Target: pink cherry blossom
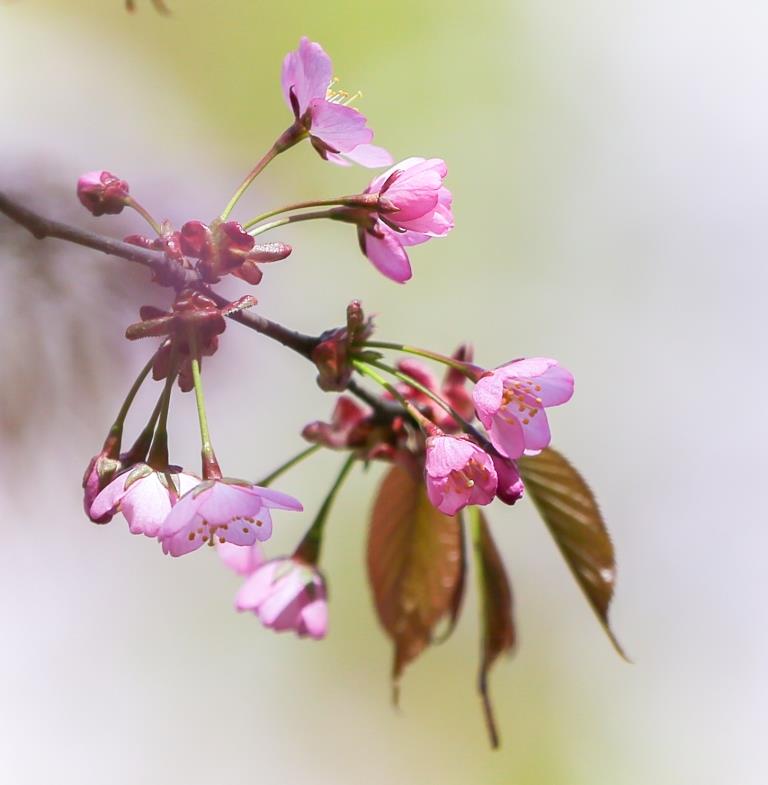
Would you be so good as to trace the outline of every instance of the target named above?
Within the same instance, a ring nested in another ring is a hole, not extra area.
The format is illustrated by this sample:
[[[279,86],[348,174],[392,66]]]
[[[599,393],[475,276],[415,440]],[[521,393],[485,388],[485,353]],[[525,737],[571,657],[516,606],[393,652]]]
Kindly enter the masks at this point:
[[[326,585],[323,576],[317,568],[293,558],[282,558],[268,561],[256,569],[243,585],[237,595],[235,605],[239,611],[252,611],[264,625],[277,631],[293,630],[301,637],[309,636],[316,639],[322,639],[327,632],[328,616]]]
[[[506,504],[511,505],[515,504],[524,495],[524,485],[515,462],[509,459],[494,454],[491,456],[498,476],[498,485],[496,495],[499,500]]]
[[[283,63],[281,81],[285,100],[294,113],[298,126],[304,129],[318,153],[325,159],[347,166],[345,158],[365,166],[374,167],[386,165],[392,161],[387,151],[369,144],[374,134],[366,125],[366,118],[357,110],[348,105],[352,99],[345,92],[332,89],[333,81],[332,64],[330,58],[319,44],[302,36],[298,49],[287,54]]]
[[[402,161],[374,179],[366,190],[365,194],[379,194],[377,218],[371,225],[358,227],[358,235],[362,251],[382,274],[399,283],[409,280],[412,274],[406,247],[421,244],[432,238],[445,236],[454,226],[452,210],[452,193],[442,185],[448,169],[442,159],[427,159],[414,157]]]
[[[537,452],[547,447],[550,441],[550,433],[545,408],[566,403],[573,395],[574,377],[554,359],[535,357],[513,361],[496,369],[480,379],[473,390],[473,398],[478,417],[488,431],[493,445],[503,455],[512,459],[518,458],[525,452]]]
[[[490,456],[478,446],[466,438],[444,435],[428,436],[425,468],[427,491],[430,502],[439,510],[447,515],[453,515],[467,505],[484,505],[490,503],[495,497],[498,482],[496,470]]]
[[[216,540],[220,543],[227,542],[240,546],[251,546],[257,541],[265,541],[271,536],[272,522],[269,509],[300,511],[304,509],[299,501],[288,495],[241,480],[229,478],[202,481],[180,498],[163,523],[158,534],[164,552],[178,557],[197,549],[204,544],[213,545]]]
[[[156,471],[147,464],[138,464],[114,479],[97,495],[89,511],[91,519],[98,520],[105,516],[111,517],[119,511],[126,518],[131,533],[153,537],[157,536],[163,522],[170,512],[173,506],[181,496],[199,483],[199,479],[193,475],[181,472],[167,473]]]
[[[84,207],[97,217],[106,214],[118,214],[123,210],[129,197],[129,187],[127,183],[108,171],[99,170],[86,173],[78,179],[77,188],[77,196]]]

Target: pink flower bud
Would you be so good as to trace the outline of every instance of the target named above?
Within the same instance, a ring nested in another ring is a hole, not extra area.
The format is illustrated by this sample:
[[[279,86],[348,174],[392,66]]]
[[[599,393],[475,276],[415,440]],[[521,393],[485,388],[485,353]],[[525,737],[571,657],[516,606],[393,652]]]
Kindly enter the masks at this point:
[[[524,494],[524,484],[514,461],[496,455],[492,455],[492,460],[498,476],[497,498],[505,504],[512,505],[516,503]]]
[[[86,173],[79,178],[77,185],[77,195],[84,207],[97,217],[106,214],[118,214],[123,210],[129,198],[129,187],[127,183],[108,171],[100,170]]]

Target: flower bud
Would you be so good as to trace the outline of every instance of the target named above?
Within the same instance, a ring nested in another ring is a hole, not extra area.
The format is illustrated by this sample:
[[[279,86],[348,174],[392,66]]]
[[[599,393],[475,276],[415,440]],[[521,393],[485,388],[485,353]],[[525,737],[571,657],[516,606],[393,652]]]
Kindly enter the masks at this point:
[[[77,196],[84,207],[97,217],[106,214],[117,214],[122,211],[129,199],[129,187],[127,183],[106,170],[87,172],[79,178],[77,185]]]

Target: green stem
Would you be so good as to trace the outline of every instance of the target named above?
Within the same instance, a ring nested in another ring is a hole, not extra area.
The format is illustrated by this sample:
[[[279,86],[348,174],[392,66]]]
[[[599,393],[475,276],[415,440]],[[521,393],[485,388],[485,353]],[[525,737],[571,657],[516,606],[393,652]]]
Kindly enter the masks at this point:
[[[159,471],[168,471],[168,449],[167,422],[173,386],[177,375],[177,350],[174,342],[172,343],[166,382],[160,400],[160,407],[154,437],[147,461],[149,465]]]
[[[152,228],[158,236],[162,236],[163,233],[160,225],[144,207],[132,197],[128,197],[125,204],[135,210]]]
[[[256,178],[266,167],[281,151],[275,143],[265,154],[255,166],[248,174],[227,205],[220,216],[222,221],[226,220],[241,197],[250,186]]]
[[[141,371],[131,387],[121,407],[105,441],[104,449],[109,450],[111,456],[112,451],[115,454],[110,457],[117,457],[119,452],[123,428],[125,419],[130,409],[141,386],[152,369],[155,358],[154,354]]]
[[[321,506],[312,524],[294,553],[294,558],[314,566],[318,563],[322,544],[322,539],[325,525],[336,496],[344,481],[348,475],[356,459],[355,454],[350,454],[343,465],[342,469]]]
[[[201,440],[201,449],[204,479],[217,479],[221,477],[221,472],[213,448],[210,437],[201,378],[199,353],[196,333],[194,329],[189,329],[189,339],[191,355],[191,365]]]
[[[132,446],[125,455],[125,465],[130,465],[140,462],[145,462],[150,448],[156,424],[158,420],[162,406],[164,394],[162,392],[158,399],[148,422]]]
[[[449,414],[466,430],[474,430],[470,423],[465,420],[455,409],[438,395],[409,375],[394,368],[378,361],[370,360],[370,364],[392,375],[427,396],[441,408]]]
[[[262,487],[268,487],[270,484],[284,473],[298,464],[306,458],[310,456],[320,449],[322,445],[318,444],[314,444],[299,453],[276,469],[262,480],[255,484]]]
[[[322,210],[303,214],[289,216],[285,218],[270,222],[250,231],[251,236],[256,236],[275,228],[285,225],[298,222],[317,219],[328,218],[332,217],[332,210]]]
[[[405,398],[395,386],[391,384],[374,370],[369,363],[353,358],[351,362],[354,368],[361,374],[370,378],[393,395],[401,403],[408,413],[412,416],[427,435],[431,435],[437,431],[437,426],[424,415],[420,412],[418,408]]]
[[[438,353],[412,346],[390,342],[370,341],[364,344],[364,348],[377,348],[395,350],[436,361],[453,368],[461,372],[471,380],[476,381],[476,374],[467,363]]]
[[[300,202],[281,207],[275,209],[261,214],[253,218],[243,225],[243,228],[247,230],[260,222],[276,215],[294,210],[304,209],[312,207],[319,207],[344,205],[347,200],[346,196],[341,198]]]

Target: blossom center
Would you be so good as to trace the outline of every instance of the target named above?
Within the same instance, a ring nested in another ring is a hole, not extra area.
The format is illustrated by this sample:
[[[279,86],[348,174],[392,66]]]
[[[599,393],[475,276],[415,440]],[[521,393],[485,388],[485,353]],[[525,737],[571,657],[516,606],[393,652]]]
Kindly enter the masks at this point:
[[[511,424],[515,421],[521,421],[523,425],[528,425],[543,407],[541,397],[535,395],[543,388],[531,380],[522,378],[505,382],[500,409],[504,412],[500,415],[504,421]]]
[[[263,521],[251,517],[237,517],[225,524],[213,524],[203,519],[198,527],[187,534],[189,541],[194,541],[200,538],[203,544],[214,545],[216,540],[222,544],[226,543],[231,526],[236,530],[230,539],[236,542],[241,536],[254,534],[254,527],[262,527]]]
[[[489,479],[489,470],[472,457],[461,470],[452,470],[448,476],[447,481],[447,485],[450,490],[457,493],[465,493],[473,488],[478,482],[483,483]]]
[[[353,94],[343,90],[333,88],[339,81],[338,77],[333,77],[326,91],[326,95],[325,100],[328,102],[348,106],[363,95],[359,90]]]

